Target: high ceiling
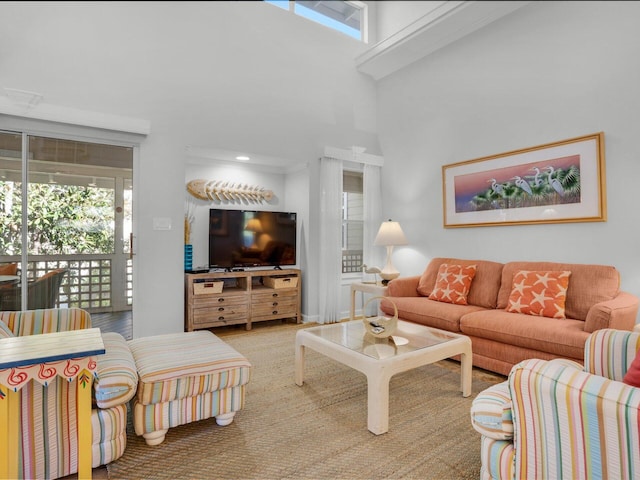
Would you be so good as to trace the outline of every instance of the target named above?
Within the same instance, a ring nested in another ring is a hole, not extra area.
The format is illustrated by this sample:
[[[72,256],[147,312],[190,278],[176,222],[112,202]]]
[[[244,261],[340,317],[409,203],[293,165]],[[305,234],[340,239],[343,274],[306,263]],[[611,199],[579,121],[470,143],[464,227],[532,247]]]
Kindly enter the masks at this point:
[[[200,162],[216,160],[235,161],[236,155],[249,155],[254,162],[285,169],[295,167],[321,155],[325,146],[347,149],[358,146],[375,155],[382,155],[377,141],[376,80],[412,62],[424,54],[482,26],[524,2],[441,2],[451,8],[429,13],[383,41],[371,46],[262,2],[227,2],[42,2],[1,2],[0,7],[0,87],[36,93],[41,103],[26,108],[0,92],[0,113],[21,114],[38,118],[110,128],[120,124],[139,132],[150,126],[151,132],[171,139],[184,147],[185,160]]]

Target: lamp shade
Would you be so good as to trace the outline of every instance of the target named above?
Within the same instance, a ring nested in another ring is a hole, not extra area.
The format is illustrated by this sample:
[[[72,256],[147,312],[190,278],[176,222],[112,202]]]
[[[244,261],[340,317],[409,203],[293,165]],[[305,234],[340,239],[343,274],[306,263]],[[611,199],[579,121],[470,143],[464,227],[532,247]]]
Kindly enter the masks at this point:
[[[406,238],[399,223],[391,220],[382,223],[374,241],[374,246],[388,246],[407,245],[408,243]]]
[[[245,227],[245,230],[257,233],[261,233],[263,231],[261,223],[259,219],[257,218],[251,218],[247,223]]]

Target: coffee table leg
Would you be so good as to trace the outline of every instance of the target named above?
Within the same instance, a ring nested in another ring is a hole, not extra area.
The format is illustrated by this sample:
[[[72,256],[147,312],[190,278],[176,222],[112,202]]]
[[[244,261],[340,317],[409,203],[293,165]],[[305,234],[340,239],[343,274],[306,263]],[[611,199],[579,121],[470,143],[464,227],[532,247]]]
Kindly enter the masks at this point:
[[[388,431],[389,417],[389,385],[390,377],[377,372],[367,375],[368,389],[368,430],[377,435],[383,434]]]
[[[469,339],[469,344],[465,347],[465,351],[460,355],[461,361],[461,389],[463,397],[467,397],[471,395],[472,385],[472,354],[471,345]]]
[[[356,290],[352,284],[350,291],[351,295],[350,314],[350,320],[354,320],[355,316],[355,310],[356,294]]]
[[[305,347],[298,338],[296,338],[295,349],[295,383],[299,386],[303,386],[304,368],[304,351]]]

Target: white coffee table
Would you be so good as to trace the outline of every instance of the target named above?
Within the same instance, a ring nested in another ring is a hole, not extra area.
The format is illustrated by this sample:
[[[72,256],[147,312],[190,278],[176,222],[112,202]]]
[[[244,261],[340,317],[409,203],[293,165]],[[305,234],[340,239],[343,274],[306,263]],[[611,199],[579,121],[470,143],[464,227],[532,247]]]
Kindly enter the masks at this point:
[[[458,355],[461,360],[461,390],[464,397],[471,395],[472,365],[471,340],[466,336],[399,320],[395,338],[408,340],[405,345],[397,345],[388,339],[378,339],[366,333],[363,322],[358,320],[308,328],[298,331],[296,335],[295,350],[295,383],[302,387],[304,380],[304,360],[305,348],[310,348],[365,374],[367,378],[368,388],[368,430],[377,435],[388,432],[389,404],[389,383],[392,375]]]

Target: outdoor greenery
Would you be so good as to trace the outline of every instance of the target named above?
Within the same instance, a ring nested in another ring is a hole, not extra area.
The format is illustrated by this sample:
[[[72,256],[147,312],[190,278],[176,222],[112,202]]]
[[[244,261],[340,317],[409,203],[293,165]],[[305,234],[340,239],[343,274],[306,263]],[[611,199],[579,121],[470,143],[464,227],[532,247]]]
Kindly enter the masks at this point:
[[[28,195],[28,228],[29,254],[39,255],[86,254],[109,253],[114,252],[114,189],[108,189],[83,186],[37,183],[30,183]],[[22,193],[22,184],[18,182],[0,181],[0,255],[21,255]]]

